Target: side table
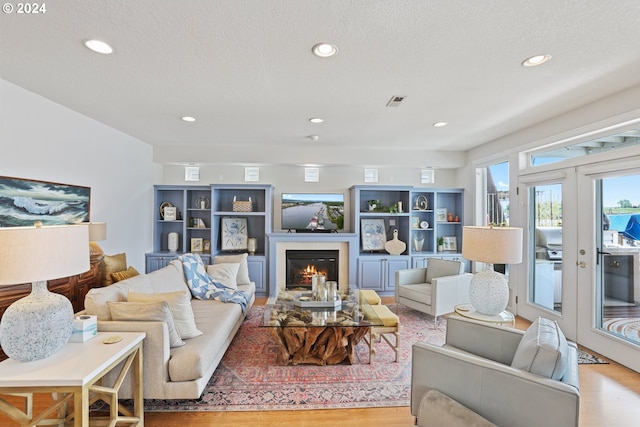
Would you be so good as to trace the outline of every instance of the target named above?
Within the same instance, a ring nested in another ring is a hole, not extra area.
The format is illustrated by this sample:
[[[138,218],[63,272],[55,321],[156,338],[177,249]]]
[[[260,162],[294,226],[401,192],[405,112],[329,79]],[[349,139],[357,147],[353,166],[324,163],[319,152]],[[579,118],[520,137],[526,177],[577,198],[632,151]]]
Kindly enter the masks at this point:
[[[97,400],[103,400],[110,405],[109,425],[114,425],[118,422],[126,422],[133,426],[144,427],[142,343],[146,333],[130,332],[121,332],[116,334],[123,339],[113,344],[103,343],[105,339],[114,335],[113,333],[99,332],[96,337],[84,343],[67,343],[61,351],[45,359],[32,362],[20,362],[10,359],[0,362],[0,394],[57,393],[58,397],[52,406],[36,416],[31,415],[32,407],[25,412],[0,397],[0,410],[23,425],[37,425],[50,414],[63,412],[67,421],[73,418],[73,426],[80,427],[89,426],[89,404]],[[123,379],[131,367],[134,378],[134,407],[132,412],[118,404],[117,394]],[[101,381],[105,374],[111,371],[124,361],[118,380],[113,386],[104,386]],[[65,414],[66,410],[60,411],[73,399],[73,414]]]
[[[489,315],[477,312],[470,303],[455,305],[455,313],[460,316],[487,323],[493,323],[501,325],[508,323],[513,327],[515,327],[515,318],[514,314],[506,310],[496,315]]]

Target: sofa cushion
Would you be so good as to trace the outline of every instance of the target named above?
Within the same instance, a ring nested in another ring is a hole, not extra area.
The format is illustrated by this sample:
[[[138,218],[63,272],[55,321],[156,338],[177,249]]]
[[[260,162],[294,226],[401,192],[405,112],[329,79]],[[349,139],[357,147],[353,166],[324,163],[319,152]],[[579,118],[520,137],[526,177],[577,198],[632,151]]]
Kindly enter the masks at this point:
[[[152,293],[177,292],[178,291],[189,290],[183,271],[181,263],[176,260],[176,262],[171,262],[166,266],[145,275],[149,278],[149,283],[152,289]]]
[[[435,258],[429,258],[427,267],[426,280],[430,284],[433,278],[443,277],[461,274],[464,270],[464,263],[457,261],[446,260]]]
[[[129,278],[134,277],[139,275],[139,273],[134,267],[130,266],[125,270],[112,273],[111,272],[111,276],[113,283],[116,283],[120,281],[125,280]]]
[[[111,318],[116,321],[158,321],[165,322],[168,326],[170,341],[170,347],[179,347],[185,344],[180,337],[175,326],[175,323],[168,303],[164,301],[152,302],[112,302],[110,300],[107,304],[111,313]]]
[[[550,378],[556,380],[560,380],[563,376],[566,370],[568,363],[569,348],[566,340],[556,321],[539,317],[529,327],[522,338],[515,353],[511,366],[515,368],[528,371],[532,373]]]
[[[116,272],[123,271],[127,269],[126,254],[122,252],[121,254],[111,255],[104,255],[102,262],[103,280],[103,286],[108,286],[112,284],[113,280],[111,274]]]
[[[128,294],[128,302],[151,302],[166,301],[169,305],[178,333],[182,339],[189,339],[203,334],[197,327],[195,322],[194,315],[191,304],[191,293],[186,289],[181,291],[162,293],[140,293],[130,290]]]
[[[197,300],[193,299],[192,304],[198,328],[203,331],[203,335],[189,340],[187,346],[171,349],[171,357],[169,361],[169,374],[171,381],[188,381],[201,378],[215,361],[220,359],[226,350],[233,337],[239,321],[243,318],[242,312],[239,305],[223,303],[215,300]]]
[[[247,260],[248,254],[244,253],[245,254],[214,256],[214,264],[229,263],[239,263],[240,265],[238,272],[237,279],[237,285],[245,285],[251,282],[249,275]]]
[[[206,268],[207,273],[214,281],[219,282],[233,289],[237,289],[237,277],[240,266],[240,263],[221,263],[219,264],[207,265]]]

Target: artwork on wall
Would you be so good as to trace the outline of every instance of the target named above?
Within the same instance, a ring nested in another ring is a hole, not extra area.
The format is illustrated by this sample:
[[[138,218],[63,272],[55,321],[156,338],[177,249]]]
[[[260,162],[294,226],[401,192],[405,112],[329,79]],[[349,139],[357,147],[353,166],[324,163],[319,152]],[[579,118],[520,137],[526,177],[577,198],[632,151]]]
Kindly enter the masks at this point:
[[[43,225],[53,225],[72,224],[90,221],[90,187],[79,186],[43,181],[0,176],[0,227],[33,226],[36,221],[41,221]]]
[[[362,246],[362,251],[380,251],[385,249],[386,237],[385,224],[383,219],[362,219],[361,222]]]
[[[221,237],[221,249],[224,251],[242,251],[247,250],[248,244],[247,219],[238,217],[226,217],[221,219],[222,224]]]

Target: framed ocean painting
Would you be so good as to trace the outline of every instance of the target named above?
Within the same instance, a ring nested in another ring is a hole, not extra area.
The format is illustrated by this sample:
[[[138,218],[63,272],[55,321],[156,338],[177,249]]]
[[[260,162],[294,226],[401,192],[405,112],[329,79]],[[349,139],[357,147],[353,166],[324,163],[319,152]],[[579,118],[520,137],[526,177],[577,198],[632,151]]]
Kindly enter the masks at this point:
[[[90,187],[72,185],[43,181],[0,176],[0,227],[33,226],[36,221],[41,221],[43,225],[53,225],[72,224],[90,221]]]

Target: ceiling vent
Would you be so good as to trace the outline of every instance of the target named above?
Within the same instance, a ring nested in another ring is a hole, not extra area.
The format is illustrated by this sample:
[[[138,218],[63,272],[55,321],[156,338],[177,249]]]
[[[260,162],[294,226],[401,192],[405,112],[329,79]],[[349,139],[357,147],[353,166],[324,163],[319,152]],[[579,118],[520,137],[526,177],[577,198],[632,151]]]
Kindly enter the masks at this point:
[[[391,98],[386,105],[388,107],[398,107],[406,97],[407,96],[392,96]]]

